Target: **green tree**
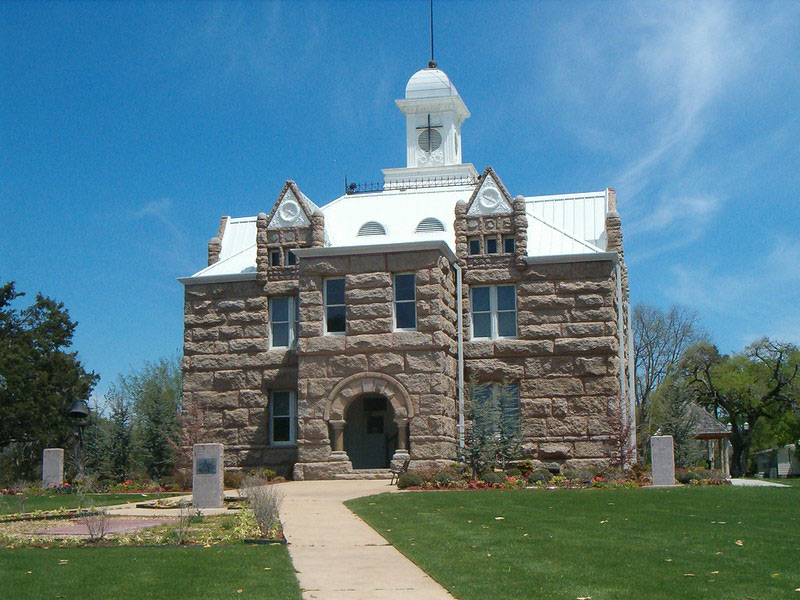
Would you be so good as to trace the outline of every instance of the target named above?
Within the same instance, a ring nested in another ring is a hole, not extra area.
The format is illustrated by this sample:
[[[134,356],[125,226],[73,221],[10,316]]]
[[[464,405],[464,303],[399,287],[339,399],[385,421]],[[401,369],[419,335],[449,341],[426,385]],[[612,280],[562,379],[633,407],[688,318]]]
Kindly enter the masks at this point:
[[[662,435],[668,435],[673,436],[675,465],[679,467],[691,467],[702,461],[703,456],[703,447],[701,442],[695,438],[695,428],[698,422],[697,416],[691,407],[695,406],[693,399],[695,395],[685,379],[673,374],[666,378],[651,395],[651,426]]]
[[[684,376],[698,403],[707,407],[716,415],[726,418],[730,424],[732,449],[731,470],[732,475],[739,476],[745,473],[754,433],[763,419],[776,419],[792,411],[798,411],[798,396],[800,380],[800,353],[795,345],[774,342],[765,337],[749,346],[742,352],[730,355],[721,355],[715,346],[705,343],[697,344],[685,353],[682,365]]]
[[[76,399],[87,399],[99,377],[85,370],[75,352],[68,352],[77,323],[72,321],[67,310],[62,303],[38,294],[34,302],[26,308],[18,309],[13,306],[14,301],[25,295],[16,291],[13,281],[0,286],[0,447],[10,463],[6,470],[18,478],[33,478],[41,459],[42,450],[47,447],[69,445],[74,439],[74,430],[65,413]]]
[[[472,381],[466,386],[465,411],[466,423],[464,439],[463,459],[471,468],[475,477],[484,469],[498,466],[504,469],[509,461],[519,457],[522,443],[520,428],[519,397],[517,386],[513,384],[482,384]]]
[[[180,442],[179,412],[181,408],[181,371],[178,357],[160,359],[153,363],[146,362],[143,367],[126,376],[120,376],[116,384],[115,391],[131,405],[133,416],[133,441],[136,451],[136,457],[151,478],[158,480],[172,472]]]
[[[131,467],[133,463],[133,416],[130,402],[113,384],[106,395],[110,412],[109,413],[110,428],[107,451],[107,468],[111,475],[120,482],[128,478],[131,473]]]

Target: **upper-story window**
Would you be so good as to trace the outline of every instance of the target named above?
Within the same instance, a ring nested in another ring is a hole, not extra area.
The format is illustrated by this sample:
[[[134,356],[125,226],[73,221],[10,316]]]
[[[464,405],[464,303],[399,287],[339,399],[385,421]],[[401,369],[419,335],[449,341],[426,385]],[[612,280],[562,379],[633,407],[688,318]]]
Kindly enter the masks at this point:
[[[382,235],[386,235],[386,230],[384,226],[380,223],[376,221],[368,221],[361,226],[359,230],[357,235],[359,236]]]
[[[325,321],[324,326],[326,334],[332,333],[336,334],[346,332],[345,278],[336,279],[326,279],[324,283],[324,291]]]
[[[516,291],[514,285],[502,285],[498,286],[489,286],[471,287],[472,338],[500,338],[513,337],[517,336]]]
[[[287,249],[286,252],[286,259],[285,264],[291,266],[296,265],[297,263],[297,258],[295,254],[293,249]]]
[[[395,329],[404,330],[412,330],[416,329],[416,309],[415,286],[415,273],[394,274],[394,284],[393,288],[394,296],[394,309]]]
[[[296,396],[295,392],[289,391],[273,391],[270,395],[270,445],[289,445],[296,443]]]
[[[485,241],[486,249],[486,254],[494,254],[498,252],[498,241],[496,237],[487,237]]]
[[[270,266],[281,266],[281,250],[272,250],[269,254],[269,262]]]
[[[506,253],[515,253],[515,238],[512,236],[503,236],[503,245],[504,243],[503,251]]]
[[[481,242],[480,238],[475,237],[468,240],[468,250],[470,255],[476,255],[481,254]]]
[[[269,312],[271,343],[271,348],[290,348],[295,346],[297,335],[298,305],[296,297],[274,297],[269,299]]]

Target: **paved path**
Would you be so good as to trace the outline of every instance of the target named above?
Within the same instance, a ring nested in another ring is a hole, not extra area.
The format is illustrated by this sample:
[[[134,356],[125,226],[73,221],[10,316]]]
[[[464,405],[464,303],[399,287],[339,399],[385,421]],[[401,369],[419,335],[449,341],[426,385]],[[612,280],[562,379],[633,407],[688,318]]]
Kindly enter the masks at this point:
[[[732,478],[730,483],[735,486],[754,487],[791,487],[791,486],[783,484],[756,479]]]
[[[302,481],[279,484],[285,497],[280,512],[291,555],[303,593],[304,600],[387,600],[417,598],[424,600],[454,600],[451,595],[342,504],[346,499],[397,490],[385,480],[345,480],[341,481]]]

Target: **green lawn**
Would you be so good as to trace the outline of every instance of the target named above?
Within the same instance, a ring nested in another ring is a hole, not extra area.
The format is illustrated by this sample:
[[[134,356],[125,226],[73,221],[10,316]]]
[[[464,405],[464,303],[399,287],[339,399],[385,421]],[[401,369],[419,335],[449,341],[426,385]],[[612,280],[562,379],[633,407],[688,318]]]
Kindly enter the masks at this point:
[[[52,510],[60,508],[77,508],[79,500],[77,494],[44,494],[40,495],[31,495],[24,502],[24,512],[32,512],[38,510]],[[148,494],[132,493],[89,494],[88,496],[96,506],[121,504],[135,502],[141,502],[175,494],[161,493]],[[20,512],[21,508],[20,498],[16,496],[4,495],[0,497],[0,514],[8,514]]]
[[[287,600],[301,598],[299,586],[285,545],[246,546],[245,545],[202,547],[142,547],[43,549],[0,549],[0,571],[2,582],[2,597],[17,600],[63,599],[68,600],[202,600],[231,599]]]
[[[521,490],[421,492],[382,495],[348,501],[347,505],[412,560],[460,599],[573,599],[590,597],[594,600],[629,599],[795,599],[800,600],[800,488],[685,487],[666,490]]]

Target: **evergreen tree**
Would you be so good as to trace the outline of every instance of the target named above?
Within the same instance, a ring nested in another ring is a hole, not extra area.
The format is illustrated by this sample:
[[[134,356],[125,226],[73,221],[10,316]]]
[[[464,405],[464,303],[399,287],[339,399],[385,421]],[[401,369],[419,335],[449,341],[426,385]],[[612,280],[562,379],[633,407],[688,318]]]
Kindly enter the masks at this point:
[[[75,352],[68,352],[77,323],[73,322],[63,304],[39,294],[31,306],[18,310],[11,304],[25,294],[17,292],[12,281],[0,287],[0,439],[5,477],[33,479],[41,462],[42,450],[47,447],[69,447],[74,441],[74,427],[65,414],[75,400],[87,398],[98,379],[97,375],[84,369]]]
[[[110,427],[107,460],[107,467],[111,475],[118,481],[123,481],[130,476],[133,456],[133,436],[132,413],[130,402],[118,391],[116,387],[112,386],[106,396],[109,404],[110,414],[109,413]]]

